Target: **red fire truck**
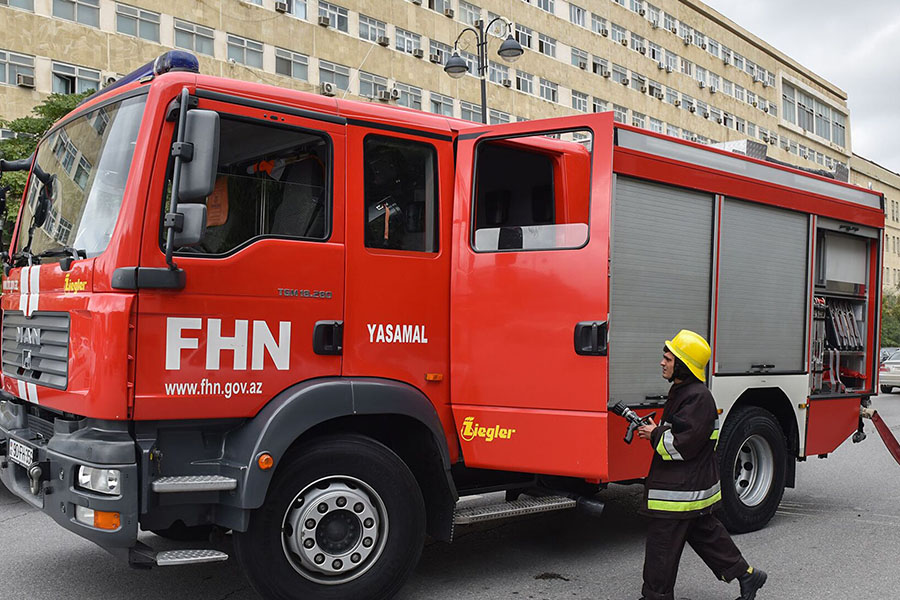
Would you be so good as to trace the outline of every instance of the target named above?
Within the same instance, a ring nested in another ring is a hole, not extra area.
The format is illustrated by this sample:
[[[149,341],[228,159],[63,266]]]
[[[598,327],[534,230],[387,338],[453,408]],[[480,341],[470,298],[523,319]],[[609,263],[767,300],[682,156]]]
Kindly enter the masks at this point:
[[[141,529],[173,538],[202,538],[214,530],[233,532],[234,554],[264,598],[387,598],[397,591],[418,561],[425,535],[449,542],[456,524],[580,505],[595,513],[603,507],[595,493],[609,483],[641,480],[652,456],[648,444],[623,442],[627,423],[607,409],[620,401],[644,415],[663,406],[668,387],[657,368],[663,342],[684,327],[702,333],[712,344],[708,381],[720,407],[723,519],[732,531],[757,530],[771,519],[801,460],[830,453],[860,428],[860,410],[876,389],[883,199],[879,194],[820,176],[614,123],[611,113],[484,126],[382,104],[355,102],[198,74],[194,57],[174,51],[95,95],[54,126],[35,152],[3,284],[0,478],[11,491],[68,529],[141,567],[221,560],[227,555],[211,548],[155,552]],[[502,505],[457,510],[459,497],[506,489]]]

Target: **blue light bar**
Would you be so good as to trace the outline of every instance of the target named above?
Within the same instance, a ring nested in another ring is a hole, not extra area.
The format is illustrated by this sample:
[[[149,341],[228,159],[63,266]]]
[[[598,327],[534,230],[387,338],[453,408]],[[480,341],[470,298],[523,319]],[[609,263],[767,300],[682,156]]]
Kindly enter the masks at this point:
[[[163,74],[169,72],[182,71],[186,72],[199,73],[199,61],[192,53],[180,50],[171,50],[135,70],[106,87],[85,98],[79,105],[106,94],[118,88],[134,81]]]

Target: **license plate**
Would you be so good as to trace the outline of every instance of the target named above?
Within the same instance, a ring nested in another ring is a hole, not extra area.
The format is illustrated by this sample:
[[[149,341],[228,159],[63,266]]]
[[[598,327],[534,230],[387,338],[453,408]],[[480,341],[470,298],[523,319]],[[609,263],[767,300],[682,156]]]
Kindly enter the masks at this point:
[[[34,461],[34,449],[24,444],[13,439],[9,439],[8,444],[8,458],[14,462],[24,467],[28,468]]]

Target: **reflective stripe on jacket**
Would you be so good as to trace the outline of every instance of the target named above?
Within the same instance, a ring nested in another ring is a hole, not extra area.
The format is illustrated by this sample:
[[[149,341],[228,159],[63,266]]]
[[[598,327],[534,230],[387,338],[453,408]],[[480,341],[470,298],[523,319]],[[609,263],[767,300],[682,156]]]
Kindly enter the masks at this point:
[[[706,386],[696,379],[671,386],[662,417],[662,424],[654,430],[650,440],[655,452],[646,484],[644,513],[667,518],[688,518],[713,511],[722,498],[715,452],[718,441],[719,421],[714,399]]]

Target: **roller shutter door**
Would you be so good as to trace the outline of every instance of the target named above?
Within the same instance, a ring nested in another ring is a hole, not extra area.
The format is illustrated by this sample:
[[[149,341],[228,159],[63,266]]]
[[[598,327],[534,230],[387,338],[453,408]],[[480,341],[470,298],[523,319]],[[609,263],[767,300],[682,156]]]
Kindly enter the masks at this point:
[[[753,364],[774,364],[774,371],[803,371],[805,367],[805,336],[807,313],[808,279],[809,219],[807,215],[729,198],[725,200],[722,217],[718,302],[717,355],[717,374],[751,373]]]
[[[609,348],[610,398],[613,402],[621,400],[631,404],[645,401],[646,396],[666,395],[670,384],[661,378],[660,361],[664,342],[683,328],[694,330],[708,338],[709,330],[714,196],[618,176],[616,182],[612,228],[610,340]]]

